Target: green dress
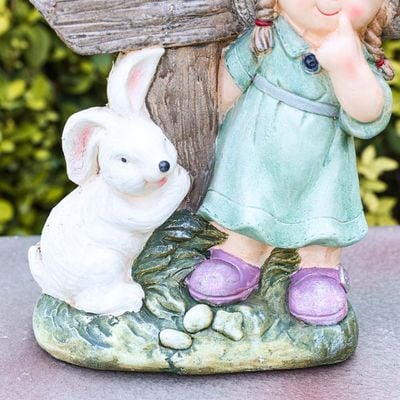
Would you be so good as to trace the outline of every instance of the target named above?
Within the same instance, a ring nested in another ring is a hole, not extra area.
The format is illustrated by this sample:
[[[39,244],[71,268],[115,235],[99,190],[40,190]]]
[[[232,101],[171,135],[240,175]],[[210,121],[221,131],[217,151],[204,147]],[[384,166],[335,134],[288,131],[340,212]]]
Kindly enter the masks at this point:
[[[243,93],[220,127],[216,142],[215,164],[213,177],[198,213],[207,219],[212,220],[229,229],[273,246],[284,248],[297,248],[313,244],[334,247],[348,246],[360,240],[368,232],[360,197],[354,141],[354,137],[369,139],[383,131],[390,119],[392,104],[391,89],[375,66],[372,57],[365,51],[367,60],[381,83],[385,93],[385,105],[383,113],[375,122],[361,123],[352,118],[341,108],[339,118],[322,116],[292,107],[259,90],[252,82],[257,73],[274,85],[307,99],[339,106],[328,73],[323,70],[313,73],[305,69],[303,60],[310,47],[293,29],[283,17],[279,17],[274,24],[275,43],[272,52],[262,57],[254,56],[250,48],[251,31],[246,32],[231,45],[224,56],[227,69]]]

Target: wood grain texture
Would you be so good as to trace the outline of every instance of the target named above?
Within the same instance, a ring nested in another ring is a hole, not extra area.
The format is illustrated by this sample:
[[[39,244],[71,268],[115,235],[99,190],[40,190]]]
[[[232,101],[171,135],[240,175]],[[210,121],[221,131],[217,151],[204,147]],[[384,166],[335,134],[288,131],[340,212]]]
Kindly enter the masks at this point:
[[[147,98],[148,107],[153,119],[164,131],[176,147],[179,157],[179,163],[191,174],[192,186],[186,201],[183,206],[195,211],[200,204],[212,170],[215,138],[218,126],[217,91],[217,79],[220,56],[224,43],[213,43],[213,44],[184,47],[168,50],[162,59],[154,81]]]
[[[80,54],[112,53],[157,45],[165,47],[174,47],[219,41],[235,36],[243,29],[234,11],[230,0],[109,0],[31,0],[32,4],[42,13],[47,21],[62,39],[71,49]]]

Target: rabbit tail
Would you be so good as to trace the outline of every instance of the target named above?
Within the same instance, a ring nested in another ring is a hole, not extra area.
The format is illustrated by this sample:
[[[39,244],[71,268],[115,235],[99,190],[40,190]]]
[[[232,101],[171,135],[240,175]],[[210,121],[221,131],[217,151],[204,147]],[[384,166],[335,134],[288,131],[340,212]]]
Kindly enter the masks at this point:
[[[28,261],[32,276],[41,288],[43,292],[52,295],[52,286],[54,289],[54,283],[50,282],[50,277],[48,273],[46,274],[42,258],[40,246],[40,242],[35,245],[30,247],[28,251]]]

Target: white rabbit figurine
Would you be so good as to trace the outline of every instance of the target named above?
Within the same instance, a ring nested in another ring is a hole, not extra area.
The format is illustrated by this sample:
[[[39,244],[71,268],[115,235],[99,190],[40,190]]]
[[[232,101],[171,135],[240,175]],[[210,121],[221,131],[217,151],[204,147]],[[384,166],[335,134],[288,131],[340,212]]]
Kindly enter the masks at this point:
[[[52,210],[44,227],[40,243],[29,249],[29,265],[34,278],[45,293],[62,300],[83,311],[100,314],[120,315],[128,311],[137,312],[141,309],[144,293],[140,285],[131,279],[131,265],[154,230],[164,222],[177,208],[189,190],[190,182],[187,172],[177,164],[176,150],[160,129],[150,118],[145,103],[145,98],[160,59],[164,52],[163,48],[150,48],[120,56],[110,73],[107,90],[109,106],[91,108],[72,115],[67,122],[63,131],[62,142],[69,178],[80,186],[67,196]]]

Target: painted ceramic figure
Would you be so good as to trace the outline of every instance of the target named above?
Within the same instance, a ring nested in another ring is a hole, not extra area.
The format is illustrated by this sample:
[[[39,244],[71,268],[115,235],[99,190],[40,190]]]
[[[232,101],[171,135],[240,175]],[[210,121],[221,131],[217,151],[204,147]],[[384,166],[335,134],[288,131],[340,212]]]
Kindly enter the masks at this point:
[[[152,48],[120,56],[108,81],[109,106],[82,111],[70,117],[64,129],[63,143],[68,175],[79,187],[57,205],[48,218],[39,244],[28,253],[32,274],[44,291],[34,310],[33,327],[38,344],[55,357],[85,367],[132,371],[165,371],[184,374],[203,374],[307,367],[342,362],[355,353],[358,337],[358,323],[353,309],[347,300],[347,275],[340,263],[341,248],[360,241],[368,231],[359,194],[354,138],[368,139],[380,133],[389,121],[393,99],[387,81],[393,77],[393,68],[384,57],[380,38],[383,28],[394,15],[393,2],[381,0],[257,0],[256,26],[241,35],[224,53],[219,80],[221,123],[217,138],[214,175],[198,213],[176,209],[189,189],[188,173],[179,166],[175,149],[149,117],[145,104],[145,97],[163,49]],[[173,63],[168,56],[156,76],[163,82],[157,92],[163,107],[168,103],[164,84],[169,82]],[[190,151],[189,159],[197,156]]]
[[[216,164],[213,178],[199,213],[230,236],[224,243],[212,249],[210,259],[199,264],[187,281],[193,298],[216,304],[226,304],[246,298],[258,285],[256,269],[264,263],[273,248],[300,249],[301,269],[292,275],[288,293],[288,306],[292,315],[307,323],[324,325],[337,324],[347,315],[346,276],[340,264],[341,248],[355,243],[366,235],[367,227],[360,198],[353,138],[369,139],[379,134],[389,122],[392,105],[392,95],[386,80],[393,78],[393,69],[382,53],[380,34],[391,11],[386,0],[262,0],[257,2],[256,27],[239,38],[226,51],[220,77],[221,109],[228,112],[220,128],[216,146]]]
[[[185,170],[177,164],[176,150],[160,129],[150,118],[145,105],[145,98],[159,61],[164,52],[160,47],[131,53],[119,57],[109,77],[107,90],[109,106],[91,108],[72,115],[65,125],[62,140],[69,178],[79,186],[53,209],[45,224],[39,244],[29,250],[29,262],[32,274],[44,293],[64,301],[77,309],[98,314],[108,314],[117,316],[129,311],[137,312],[141,309],[144,292],[139,284],[131,279],[131,267],[134,260],[141,251],[154,230],[172,214],[184,198],[189,188],[189,177]]]

